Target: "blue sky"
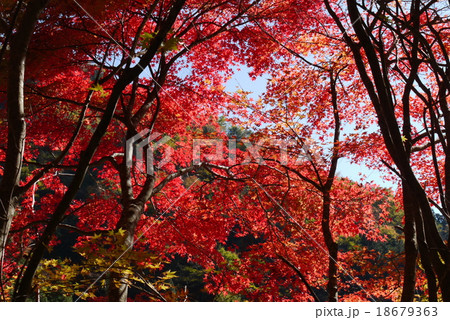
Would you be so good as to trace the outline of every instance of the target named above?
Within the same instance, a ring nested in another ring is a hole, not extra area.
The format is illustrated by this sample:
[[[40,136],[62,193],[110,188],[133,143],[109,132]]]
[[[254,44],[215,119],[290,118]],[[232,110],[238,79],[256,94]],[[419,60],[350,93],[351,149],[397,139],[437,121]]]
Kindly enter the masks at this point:
[[[341,158],[338,165],[338,173],[340,176],[347,177],[355,181],[361,181],[361,179],[368,182],[373,182],[383,187],[389,188],[393,188],[396,186],[391,182],[385,181],[377,170],[370,169],[363,165],[351,163],[349,159]],[[226,89],[230,92],[234,92],[239,89],[252,92],[251,97],[256,100],[260,94],[264,92],[266,87],[266,82],[269,76],[262,76],[253,81],[248,75],[250,69],[244,66],[235,67],[235,75],[226,83]]]

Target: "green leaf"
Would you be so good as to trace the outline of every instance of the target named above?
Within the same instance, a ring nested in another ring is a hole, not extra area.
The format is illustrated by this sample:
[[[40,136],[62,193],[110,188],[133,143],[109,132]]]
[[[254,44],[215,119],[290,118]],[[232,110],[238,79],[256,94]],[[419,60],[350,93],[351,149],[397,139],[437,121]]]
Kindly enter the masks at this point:
[[[162,51],[170,51],[177,50],[179,46],[182,41],[181,39],[176,37],[173,37],[164,43],[162,45],[160,49]]]
[[[146,48],[148,48],[152,40],[156,35],[156,32],[150,33],[145,32],[145,33],[142,34],[140,38],[141,38],[141,42],[140,43],[141,47]]]

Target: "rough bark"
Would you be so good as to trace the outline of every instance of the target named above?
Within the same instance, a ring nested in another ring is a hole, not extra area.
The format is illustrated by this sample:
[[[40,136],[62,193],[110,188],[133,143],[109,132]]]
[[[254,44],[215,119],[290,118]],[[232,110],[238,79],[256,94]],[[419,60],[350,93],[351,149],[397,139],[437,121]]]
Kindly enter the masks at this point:
[[[136,228],[142,214],[144,207],[144,203],[142,202],[132,201],[123,211],[120,219],[116,226],[116,230],[123,229],[126,235],[124,241],[124,245],[128,248],[132,248],[134,243],[134,237],[136,230]],[[128,295],[128,274],[123,274],[116,272],[111,272],[109,276],[111,280],[108,295],[108,300],[112,302],[126,302]]]
[[[23,160],[23,156],[26,134],[24,95],[25,65],[29,44],[40,14],[49,2],[48,0],[35,0],[29,2],[25,12],[16,32],[12,37],[11,46],[9,57],[9,64],[7,88],[7,108],[8,130],[8,139],[5,163],[4,172],[0,185],[0,253],[3,261],[8,236],[18,199],[18,195],[17,190],[19,186]]]

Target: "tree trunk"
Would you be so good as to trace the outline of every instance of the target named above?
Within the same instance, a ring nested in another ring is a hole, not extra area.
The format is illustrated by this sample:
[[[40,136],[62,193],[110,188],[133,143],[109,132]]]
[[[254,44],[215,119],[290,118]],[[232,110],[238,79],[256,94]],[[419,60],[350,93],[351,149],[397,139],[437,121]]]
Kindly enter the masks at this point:
[[[429,281],[433,279],[432,273],[438,277],[441,290],[445,292],[447,284],[443,279],[447,279],[445,271],[449,269],[450,259],[449,250],[441,238],[437,229],[434,216],[426,193],[417,178],[409,162],[409,156],[407,148],[405,148],[395,113],[395,106],[389,81],[388,71],[379,61],[376,47],[368,33],[368,28],[365,24],[355,0],[347,0],[347,8],[358,43],[345,33],[344,38],[351,49],[361,78],[367,90],[377,114],[378,122],[386,148],[398,169],[404,185],[408,185],[408,193],[417,205],[417,211],[420,217],[415,219],[416,225],[419,221],[423,221],[423,240],[420,244],[419,249],[420,253],[429,256],[432,268],[427,270]],[[342,27],[339,19],[326,0],[327,8],[337,23]],[[406,297],[410,298],[410,292],[411,288],[407,288],[409,292],[404,293]]]
[[[416,264],[418,252],[417,247],[415,224],[415,213],[413,212],[419,208],[408,190],[408,185],[404,183],[403,186],[403,200],[405,220],[404,228],[405,244],[404,243],[405,251],[405,264],[403,278],[403,286],[401,300],[403,302],[410,302],[414,300],[416,280]]]
[[[444,275],[440,278],[439,285],[441,289],[442,296],[442,300],[448,302],[450,301],[450,271],[447,267],[447,269]]]
[[[117,222],[116,231],[120,229],[125,230],[126,234],[124,241],[124,243],[127,249],[131,250],[133,246],[136,229],[139,220],[143,211],[144,205],[143,203],[137,204],[135,202],[131,202],[124,210],[118,223]],[[128,295],[128,281],[129,275],[125,273],[115,272],[110,272],[110,285],[108,295],[108,300],[112,302],[126,302]]]
[[[6,244],[18,199],[17,189],[19,186],[22,167],[26,133],[24,96],[25,63],[29,44],[40,14],[50,0],[33,0],[28,3],[26,10],[15,35],[12,37],[9,61],[7,99],[8,139],[6,157],[4,171],[0,186],[0,253],[3,260],[4,257]]]
[[[330,225],[330,218],[331,200],[329,192],[323,192],[323,202],[322,225],[322,230],[329,255],[328,264],[328,281],[327,285],[328,301],[331,302],[338,302],[338,289],[337,270],[338,248],[338,244],[334,240],[331,232]]]
[[[429,248],[427,244],[424,239],[425,239],[423,228],[423,225],[421,221],[421,217],[420,214],[416,216],[418,229],[417,232],[418,244],[422,266],[424,269],[426,275],[428,287],[428,302],[437,302],[438,287],[436,281],[436,275],[434,271],[432,266]]]
[[[83,182],[92,158],[96,151],[114,115],[118,101],[122,95],[123,90],[143,72],[145,66],[150,64],[176,20],[186,0],[176,0],[173,5],[166,19],[163,21],[161,26],[146,52],[140,59],[138,64],[125,70],[115,84],[113,88],[102,117],[85,150],[80,153],[80,160],[75,175],[62,199],[58,205],[47,226],[34,249],[21,279],[20,279],[13,299],[16,301],[24,301],[31,292],[33,278],[47,247],[59,224],[62,220],[71,203]]]

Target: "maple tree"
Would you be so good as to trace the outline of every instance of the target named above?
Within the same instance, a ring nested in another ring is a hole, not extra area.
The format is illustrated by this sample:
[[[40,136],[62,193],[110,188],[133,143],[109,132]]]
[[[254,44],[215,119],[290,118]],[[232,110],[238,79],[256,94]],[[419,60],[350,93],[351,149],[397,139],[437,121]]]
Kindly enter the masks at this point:
[[[101,301],[154,300],[186,301],[189,291],[174,285],[177,274],[169,266],[182,257],[202,271],[202,287],[219,300],[285,301],[396,300],[413,301],[417,290],[423,292],[421,299],[448,301],[448,242],[438,230],[436,210],[448,221],[446,115],[448,111],[448,16],[439,2],[358,3],[348,0],[346,9],[327,1],[145,1],[78,1],[10,0],[1,4],[0,70],[7,70],[0,78],[1,127],[0,238],[2,256],[0,284],[2,300],[23,301],[64,292],[65,299]],[[339,176],[339,160],[343,156],[377,169],[402,185],[396,195],[369,182],[359,183]],[[243,89],[230,94],[225,86],[237,66],[249,66],[251,77],[270,75],[265,92],[256,101]],[[398,249],[379,252],[373,249],[400,237],[389,221],[404,212],[405,257]]]
[[[378,122],[383,139],[391,160],[397,169],[390,168],[401,177],[405,215],[405,275],[402,300],[409,301],[413,298],[415,288],[416,258],[419,253],[427,278],[430,301],[436,301],[439,287],[444,300],[449,301],[449,283],[448,245],[438,232],[433,208],[437,208],[448,221],[447,203],[448,193],[448,158],[446,138],[446,128],[448,108],[448,59],[447,27],[448,23],[448,7],[434,0],[424,3],[418,1],[368,4],[364,2],[348,1],[344,11],[337,9],[326,0],[327,9],[340,30],[353,55],[360,75],[377,115]],[[434,172],[427,170],[431,166]]]

